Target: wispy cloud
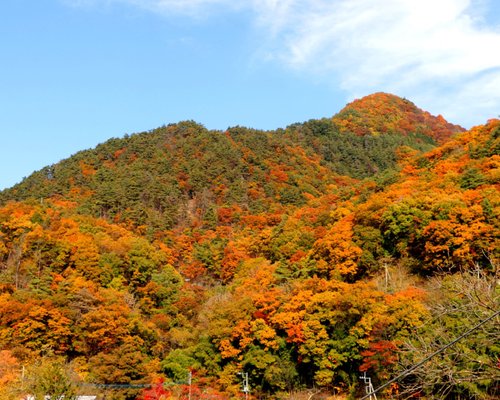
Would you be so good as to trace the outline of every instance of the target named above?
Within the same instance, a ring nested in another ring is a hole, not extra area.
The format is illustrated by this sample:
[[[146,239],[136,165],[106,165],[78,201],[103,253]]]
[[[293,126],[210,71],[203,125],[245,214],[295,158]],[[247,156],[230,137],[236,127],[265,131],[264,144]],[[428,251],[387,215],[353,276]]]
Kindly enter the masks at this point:
[[[206,16],[219,11],[251,11],[258,29],[267,32],[264,48],[266,59],[282,63],[292,69],[321,77],[327,83],[339,86],[353,97],[380,90],[389,91],[424,102],[421,106],[439,111],[441,106],[447,117],[456,116],[447,105],[451,103],[460,114],[465,107],[485,118],[500,108],[500,29],[487,26],[481,13],[487,12],[488,0],[248,0],[72,0],[99,3],[128,3],[161,13],[176,13],[191,16]],[[473,115],[470,120],[462,119],[464,125],[477,120]]]
[[[222,6],[224,8],[239,8],[239,1],[232,2],[225,0],[112,0],[119,2],[127,2],[155,11],[163,13],[175,13],[186,14],[192,16],[198,16],[212,11],[216,7]]]
[[[126,4],[134,6],[154,12],[167,15],[179,14],[191,17],[197,17],[210,15],[222,9],[236,10],[246,6],[248,2],[244,0],[237,0],[233,1],[223,0],[59,0],[68,5],[79,7],[100,6],[110,6],[114,4]]]
[[[295,29],[283,38],[284,44],[280,58],[293,67],[329,74],[332,70],[338,74],[342,87],[353,93],[383,88],[401,91],[421,90],[423,85],[441,85],[449,87],[453,83],[463,93],[460,83],[475,84],[473,76],[500,66],[500,53],[493,50],[500,48],[500,31],[489,30],[479,24],[470,14],[471,1],[463,0],[406,0],[349,0],[345,1],[314,1],[315,8],[300,17]],[[492,91],[488,86],[485,94]]]

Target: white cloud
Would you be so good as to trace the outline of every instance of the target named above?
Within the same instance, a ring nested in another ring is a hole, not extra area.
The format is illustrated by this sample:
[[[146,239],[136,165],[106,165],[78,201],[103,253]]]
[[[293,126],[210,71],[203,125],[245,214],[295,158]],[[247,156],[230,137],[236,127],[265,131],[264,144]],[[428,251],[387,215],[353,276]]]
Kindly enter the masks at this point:
[[[427,99],[426,104],[432,112],[442,112],[438,107],[444,104],[443,99],[461,109],[460,104],[469,105],[483,118],[496,107],[497,113],[500,107],[500,29],[486,26],[484,14],[488,9],[488,0],[110,0],[64,0],[77,2],[112,3],[127,3],[165,14],[177,13],[198,17],[222,10],[228,11],[249,10],[253,13],[257,29],[266,32],[265,57],[284,64],[289,68],[322,77],[325,82],[339,86],[353,97],[381,90],[393,92],[414,99],[418,98]],[[460,121],[465,124],[479,120],[472,115],[470,121],[462,117]]]
[[[416,93],[412,100],[424,108],[434,108],[444,115],[451,121],[466,121],[462,123],[470,126],[485,123],[487,119],[500,117],[500,69],[496,69],[482,74],[476,75],[469,79],[466,83],[456,86],[453,90],[449,91],[428,88],[420,94]]]
[[[309,2],[314,5],[309,13],[293,16],[295,28],[282,36],[283,46],[279,58],[293,68],[315,72],[324,75],[335,74],[342,88],[353,96],[357,96],[380,90],[398,93],[412,99],[427,97],[426,105],[433,111],[443,113],[447,118],[458,117],[459,121],[468,125],[479,118],[471,112],[480,113],[479,120],[487,118],[494,108],[500,110],[500,53],[500,32],[477,24],[477,15],[473,16],[471,12],[474,2],[466,0],[354,0],[326,1],[318,0]],[[453,104],[455,113],[446,104]],[[443,105],[443,98],[447,99]]]
[[[320,73],[334,69],[341,74],[343,84],[349,89],[359,89],[392,79],[395,73],[412,76],[413,80],[421,81],[439,78],[454,79],[500,65],[500,53],[493,50],[500,47],[500,33],[476,27],[467,11],[472,2],[464,0],[345,0],[341,1],[309,1],[315,5],[311,12],[292,17],[296,28],[284,35],[280,58],[294,68],[313,69]]]

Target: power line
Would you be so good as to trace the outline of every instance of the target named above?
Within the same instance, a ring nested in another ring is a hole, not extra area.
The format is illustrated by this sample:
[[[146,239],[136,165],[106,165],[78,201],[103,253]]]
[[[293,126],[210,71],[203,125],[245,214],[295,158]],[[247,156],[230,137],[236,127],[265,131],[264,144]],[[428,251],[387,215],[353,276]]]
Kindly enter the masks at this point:
[[[156,385],[151,384],[120,384],[118,383],[112,384],[90,383],[79,383],[78,386],[88,386],[100,388],[118,389],[139,388],[150,388]],[[163,382],[161,385],[166,386],[185,385],[187,382]],[[190,384],[189,380],[187,384]]]
[[[435,356],[453,345],[492,319],[500,314],[500,310],[492,315],[480,322],[472,328],[467,331],[460,336],[455,339],[451,342],[434,352],[423,360],[406,370],[397,376],[361,398],[361,400],[366,399],[393,383],[397,381],[401,378],[405,376],[414,370],[418,368]]]
[[[115,388],[119,389],[136,388],[149,388],[153,386],[150,384],[108,384],[88,383],[79,383],[78,386],[90,386],[100,388]]]

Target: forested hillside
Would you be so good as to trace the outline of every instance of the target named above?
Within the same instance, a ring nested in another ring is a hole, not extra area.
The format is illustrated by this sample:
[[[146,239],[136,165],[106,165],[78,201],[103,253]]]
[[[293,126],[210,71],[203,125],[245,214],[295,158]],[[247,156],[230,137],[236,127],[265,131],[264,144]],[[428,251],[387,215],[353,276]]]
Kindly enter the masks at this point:
[[[0,398],[18,398],[21,393],[47,392],[46,381],[64,382],[70,390],[118,399],[159,398],[160,394],[179,398],[221,398],[240,398],[242,373],[247,374],[252,398],[288,399],[292,393],[355,397],[365,393],[359,377],[365,371],[378,387],[500,309],[498,279],[500,120],[493,120],[467,131],[419,109],[411,102],[380,92],[353,102],[334,117],[294,124],[272,132],[240,127],[213,132],[194,122],[183,122],[109,141],[40,170],[0,195]],[[478,332],[386,388],[378,396],[493,399],[499,396],[500,319],[496,316]],[[163,381],[151,390],[139,386]]]

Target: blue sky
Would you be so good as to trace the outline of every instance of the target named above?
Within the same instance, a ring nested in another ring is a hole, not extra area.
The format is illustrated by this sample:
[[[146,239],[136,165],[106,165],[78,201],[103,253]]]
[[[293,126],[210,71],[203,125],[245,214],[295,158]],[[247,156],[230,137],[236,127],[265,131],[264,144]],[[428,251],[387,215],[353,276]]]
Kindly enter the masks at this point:
[[[391,92],[410,99],[420,107],[468,128],[500,115],[500,2],[492,0],[118,0],[1,0],[0,5],[0,47],[2,58],[0,65],[0,189],[11,186],[32,172],[113,137],[154,128],[164,124],[193,119],[211,129],[223,129],[236,125],[265,129],[273,129],[309,119],[333,116],[350,100],[378,91]]]

